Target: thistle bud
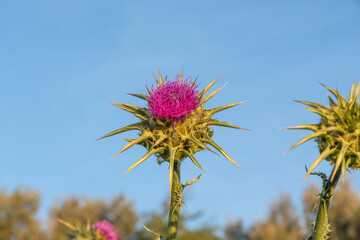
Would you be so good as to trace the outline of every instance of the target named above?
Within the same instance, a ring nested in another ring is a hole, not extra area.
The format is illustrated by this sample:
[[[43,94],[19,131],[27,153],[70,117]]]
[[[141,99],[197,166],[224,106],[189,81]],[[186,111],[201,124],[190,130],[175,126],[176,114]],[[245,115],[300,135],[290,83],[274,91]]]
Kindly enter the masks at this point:
[[[305,137],[293,146],[292,149],[307,141],[313,139],[317,142],[320,153],[320,155],[314,162],[309,169],[304,179],[316,168],[321,161],[325,159],[330,162],[331,165],[334,165],[334,170],[331,177],[331,181],[334,177],[336,172],[340,169],[343,179],[347,170],[360,168],[360,106],[358,102],[360,87],[360,83],[356,88],[355,81],[354,81],[351,89],[349,99],[344,98],[337,90],[324,85],[323,86],[328,89],[335,99],[328,95],[329,103],[329,108],[318,103],[302,101],[297,101],[308,106],[306,109],[319,115],[321,118],[319,124],[306,124],[286,129],[305,129],[315,132]]]

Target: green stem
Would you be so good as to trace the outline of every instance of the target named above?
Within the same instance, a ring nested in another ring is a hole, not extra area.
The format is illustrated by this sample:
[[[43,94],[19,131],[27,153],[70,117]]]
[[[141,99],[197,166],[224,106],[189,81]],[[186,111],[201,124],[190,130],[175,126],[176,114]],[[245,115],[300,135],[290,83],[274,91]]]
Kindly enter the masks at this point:
[[[320,196],[319,205],[316,219],[314,229],[312,235],[312,240],[323,240],[327,239],[327,234],[329,233],[329,229],[328,216],[330,206],[335,190],[336,186],[341,175],[341,171],[342,170],[338,169],[332,181],[331,182],[331,178],[332,174],[331,174],[323,188],[322,194]],[[335,171],[335,168],[332,170]]]
[[[180,208],[182,199],[182,186],[180,180],[180,161],[174,160],[173,177],[171,195],[171,199],[169,215],[168,223],[168,227],[167,240],[176,240],[177,236],[178,224],[180,212]]]

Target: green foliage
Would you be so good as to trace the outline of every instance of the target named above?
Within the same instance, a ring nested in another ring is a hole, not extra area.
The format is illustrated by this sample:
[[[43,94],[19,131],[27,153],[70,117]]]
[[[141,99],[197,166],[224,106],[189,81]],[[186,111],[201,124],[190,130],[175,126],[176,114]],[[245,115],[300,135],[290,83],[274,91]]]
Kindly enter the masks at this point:
[[[268,218],[264,221],[259,222],[254,224],[254,225],[249,232],[249,240],[277,240],[281,239],[286,240],[297,240],[301,239],[302,235],[302,231],[299,218],[298,217],[291,202],[291,199],[289,195],[283,195],[278,201],[272,204]]]
[[[43,240],[47,239],[46,234],[40,230],[40,224],[35,217],[40,205],[40,197],[37,191],[33,190],[25,190],[21,188],[10,194],[5,191],[0,191],[0,239],[3,240],[11,239],[22,240]]]
[[[72,231],[55,220],[61,216],[65,221],[86,227],[88,220],[92,221],[106,219],[112,221],[121,234],[120,240],[154,240],[154,236],[141,227],[137,219],[133,204],[122,195],[117,197],[110,201],[98,200],[74,197],[65,199],[60,203],[55,203],[51,212],[50,219],[45,223],[51,223],[49,231],[45,233],[40,230],[41,223],[34,217],[38,210],[40,197],[36,191],[27,191],[20,189],[11,194],[4,191],[0,191],[0,240],[7,240],[17,239],[22,240],[69,240],[64,233]],[[320,189],[312,183],[303,193],[303,204],[305,220],[304,228],[300,227],[299,218],[294,209],[289,196],[283,195],[271,205],[269,215],[266,219],[253,223],[249,230],[244,228],[241,220],[230,222],[223,228],[224,238],[220,238],[217,234],[220,229],[215,226],[201,226],[195,230],[188,227],[191,222],[199,219],[200,213],[190,215],[185,212],[179,219],[179,231],[178,240],[220,240],[270,240],[274,239],[295,240],[306,239],[310,225],[315,221],[316,207],[319,197]],[[329,221],[331,225],[330,240],[357,240],[360,235],[360,196],[352,188],[350,182],[345,182],[336,193],[332,205],[332,210],[329,214]],[[156,229],[165,236],[167,230],[168,202],[164,201],[160,211],[150,212],[143,217],[144,224],[151,229]],[[25,228],[22,222],[26,222]]]
[[[244,229],[242,220],[238,220],[234,221],[229,221],[224,230],[226,238],[224,239],[229,240],[249,240],[247,233]]]

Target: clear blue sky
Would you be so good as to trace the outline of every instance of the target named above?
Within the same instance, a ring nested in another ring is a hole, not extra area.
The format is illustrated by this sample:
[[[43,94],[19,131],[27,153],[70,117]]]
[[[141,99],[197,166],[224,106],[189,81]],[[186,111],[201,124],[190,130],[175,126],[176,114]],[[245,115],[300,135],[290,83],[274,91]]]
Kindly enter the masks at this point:
[[[212,107],[245,100],[249,101],[220,114],[217,118],[254,130],[250,132],[220,128],[215,128],[215,139],[238,163],[245,171],[240,171],[223,157],[205,153],[197,155],[206,172],[200,181],[184,192],[188,212],[205,211],[204,221],[215,224],[225,224],[228,218],[244,218],[246,225],[266,215],[269,204],[283,192],[291,192],[299,213],[301,194],[314,177],[299,185],[305,173],[304,164],[309,165],[318,155],[316,143],[308,143],[284,155],[281,154],[309,132],[303,131],[286,131],[278,128],[319,121],[318,117],[291,100],[307,100],[327,104],[327,91],[319,83],[338,88],[347,97],[353,79],[360,79],[360,1],[131,1],[4,1],[0,3],[0,104],[1,114],[0,163],[0,188],[11,191],[21,185],[39,190],[44,198],[40,216],[44,219],[53,200],[72,195],[109,198],[122,192],[135,201],[137,209],[142,212],[156,210],[168,195],[168,169],[166,165],[159,166],[153,158],[120,178],[122,173],[146,151],[140,147],[135,147],[111,160],[126,142],[120,137],[131,137],[132,133],[99,141],[95,140],[110,131],[136,121],[133,116],[110,105],[111,101],[133,104],[144,104],[126,93],[145,93],[144,81],[149,87],[154,83],[152,75],[159,68],[171,79],[184,67],[185,76],[199,76],[200,89],[217,77],[223,76],[216,87],[229,83],[207,106]],[[196,177],[200,172],[192,163],[184,162],[183,181]],[[355,188],[360,192],[360,178],[358,172],[346,177],[352,178]],[[329,172],[330,167],[325,163],[321,168]]]

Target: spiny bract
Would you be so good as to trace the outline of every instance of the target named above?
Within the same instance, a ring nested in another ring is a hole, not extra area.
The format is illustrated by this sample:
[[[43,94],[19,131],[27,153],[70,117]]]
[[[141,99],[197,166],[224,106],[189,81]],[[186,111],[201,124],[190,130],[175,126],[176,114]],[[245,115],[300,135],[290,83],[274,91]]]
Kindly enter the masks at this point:
[[[331,181],[334,177],[336,173],[340,168],[343,180],[344,178],[347,168],[356,169],[360,168],[360,143],[359,139],[360,135],[360,106],[358,102],[360,88],[360,84],[356,87],[354,80],[350,93],[349,99],[344,98],[338,91],[324,85],[323,86],[327,88],[335,98],[336,102],[328,95],[330,107],[326,107],[318,103],[302,101],[297,101],[308,106],[306,109],[320,115],[321,117],[319,124],[306,124],[294,127],[290,127],[286,129],[305,129],[315,132],[305,137],[288,150],[290,150],[311,139],[315,139],[318,144],[320,155],[312,164],[304,179],[315,169],[322,160],[326,160],[335,165],[332,174]]]
[[[181,161],[188,157],[198,168],[203,169],[193,154],[204,149],[214,152],[209,147],[209,145],[221,153],[230,161],[238,167],[237,163],[217,144],[211,139],[213,135],[213,130],[212,126],[220,126],[248,130],[238,126],[229,124],[212,118],[214,114],[242,103],[240,102],[210,109],[204,109],[204,104],[226,85],[223,86],[219,89],[206,96],[205,95],[216,82],[219,78],[210,83],[200,92],[196,91],[197,86],[196,81],[183,81],[183,72],[172,82],[164,81],[159,70],[159,75],[158,80],[154,75],[157,87],[150,90],[147,86],[147,95],[141,94],[130,94],[148,102],[148,108],[140,107],[127,104],[117,103],[112,104],[135,115],[141,121],[111,132],[102,137],[101,139],[131,130],[136,130],[140,131],[139,137],[135,139],[126,139],[129,143],[115,156],[121,153],[135,145],[141,145],[149,151],[131,166],[124,174],[143,162],[151,156],[156,154],[159,164],[165,161],[170,163],[169,175],[170,186],[171,188],[172,178],[172,171],[175,161]]]
[[[75,240],[117,240],[119,236],[117,231],[115,227],[109,222],[105,220],[96,222],[94,222],[96,223],[91,225],[89,221],[86,225],[87,226],[84,226],[79,222],[77,220],[75,225],[71,224],[70,223],[60,219],[58,219],[59,222],[71,230],[72,230],[72,233],[66,233],[66,234],[70,239]]]

